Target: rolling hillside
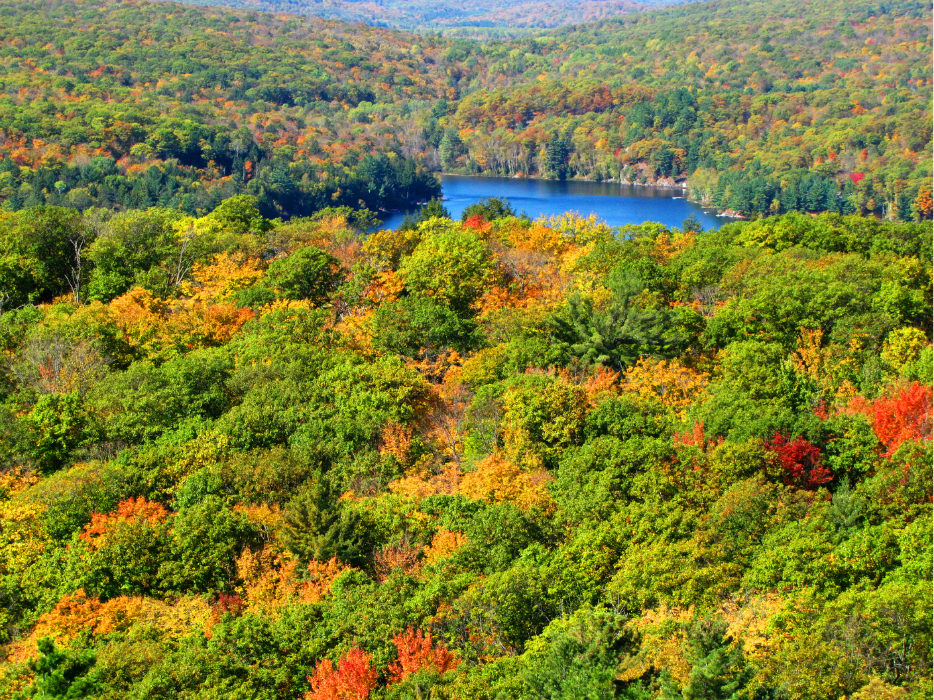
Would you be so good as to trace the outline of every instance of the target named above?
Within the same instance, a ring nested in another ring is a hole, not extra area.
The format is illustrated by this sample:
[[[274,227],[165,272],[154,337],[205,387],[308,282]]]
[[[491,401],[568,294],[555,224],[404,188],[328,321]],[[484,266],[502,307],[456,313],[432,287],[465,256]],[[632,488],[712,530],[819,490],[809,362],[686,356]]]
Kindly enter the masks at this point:
[[[727,0],[682,6],[549,32],[515,41],[472,42],[309,18],[124,0],[59,0],[49,3],[0,1],[0,129],[3,133],[0,196],[12,209],[39,203],[127,208],[169,203],[189,211],[210,210],[231,193],[255,194],[267,215],[295,216],[332,203],[378,208],[425,200],[438,190],[429,171],[666,183],[686,182],[694,199],[749,215],[794,211],[864,213],[908,219],[930,216],[931,144],[930,8],[909,0],[877,7],[871,0],[785,3]]]

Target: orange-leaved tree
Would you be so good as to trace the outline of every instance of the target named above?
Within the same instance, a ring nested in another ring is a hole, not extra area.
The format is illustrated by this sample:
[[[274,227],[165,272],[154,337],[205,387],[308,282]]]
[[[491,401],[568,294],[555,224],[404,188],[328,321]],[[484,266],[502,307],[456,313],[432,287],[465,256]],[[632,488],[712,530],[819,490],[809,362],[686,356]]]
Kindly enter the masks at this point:
[[[424,551],[424,562],[429,565],[436,563],[451,556],[467,543],[467,537],[462,533],[441,528],[435,534],[432,539],[431,543]]]
[[[480,461],[476,469],[463,477],[457,492],[472,499],[481,500],[493,503],[510,502],[525,512],[534,506],[548,512],[555,506],[547,490],[547,484],[552,478],[544,469],[537,469],[531,472],[526,472],[514,463],[498,455],[494,454]]]
[[[292,602],[316,603],[330,593],[333,582],[348,569],[334,558],[326,562],[313,560],[309,562],[305,572],[301,571],[298,561],[283,551],[274,539],[258,551],[246,548],[237,561],[237,573],[243,585],[237,590],[245,600],[248,611],[265,615],[277,620],[282,608]]]
[[[104,542],[108,533],[119,523],[132,522],[147,522],[151,527],[165,521],[169,512],[159,503],[149,501],[143,497],[127,499],[119,504],[116,510],[106,514],[94,513],[90,522],[78,536],[87,542],[92,549],[97,548]]]
[[[194,297],[167,302],[156,297],[146,290],[135,288],[111,302],[110,307],[124,343],[148,356],[164,359],[189,350],[204,347],[216,347],[226,344],[255,314],[250,309],[238,307],[235,303],[203,303]]]
[[[393,639],[398,655],[396,660],[389,667],[391,682],[398,682],[419,671],[430,669],[442,673],[456,669],[460,662],[443,646],[434,644],[431,635],[426,635],[420,630],[415,631],[409,626],[406,632],[395,635]]]
[[[314,676],[308,678],[311,688],[304,696],[305,700],[365,700],[376,686],[377,672],[371,665],[372,656],[355,647],[339,659],[336,667],[330,659],[323,659],[317,664]]]
[[[873,406],[873,426],[878,439],[887,449],[887,454],[891,455],[907,440],[931,440],[932,433],[932,387],[915,382],[895,395],[878,399]]]
[[[196,595],[173,599],[168,602],[145,596],[119,596],[102,602],[96,597],[87,595],[83,588],[62,597],[53,609],[40,617],[31,633],[16,640],[7,650],[10,660],[22,662],[35,658],[39,655],[37,641],[45,637],[53,637],[59,645],[66,645],[85,631],[97,637],[128,632],[134,625],[141,624],[148,630],[157,630],[163,634],[165,639],[179,639],[197,631],[208,631],[213,623],[210,606],[200,596]]]
[[[378,582],[383,582],[396,570],[401,570],[410,575],[417,573],[420,566],[419,557],[422,551],[422,546],[407,541],[408,537],[404,537],[396,543],[387,545],[374,553],[374,566]]]

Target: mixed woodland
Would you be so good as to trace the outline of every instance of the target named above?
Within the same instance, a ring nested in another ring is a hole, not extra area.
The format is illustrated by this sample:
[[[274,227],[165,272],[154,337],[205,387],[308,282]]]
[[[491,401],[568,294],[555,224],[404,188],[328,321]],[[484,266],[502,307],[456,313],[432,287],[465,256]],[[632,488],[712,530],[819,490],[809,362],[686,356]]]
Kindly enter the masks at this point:
[[[285,223],[263,217],[256,197],[241,194],[200,218],[157,206],[110,217],[44,205],[4,214],[2,243],[8,282],[7,309],[0,316],[3,370],[0,392],[0,594],[5,662],[0,669],[0,696],[13,698],[580,699],[927,698],[931,687],[932,227],[851,215],[794,213],[702,231],[694,220],[675,230],[652,223],[618,229],[572,214],[532,222],[498,199],[479,203],[454,222],[436,200],[399,230],[367,234],[373,215],[337,207]]]
[[[439,194],[433,171],[687,185],[689,197],[711,206],[752,217],[797,211],[872,215],[908,221],[931,218],[931,7],[917,0],[789,2],[723,0],[685,5],[546,32],[510,41],[480,42],[302,17],[129,0],[53,0],[49,2],[0,0],[0,201],[10,210],[41,205],[129,210],[164,205],[202,216],[233,195],[255,195],[265,218],[307,216],[330,205],[399,210]]]
[[[932,256],[930,6],[913,0],[695,3],[501,40],[474,41],[308,17],[135,0],[0,1],[0,698],[235,700],[923,700],[932,687]],[[614,228],[576,212],[532,221],[498,198],[479,202],[453,220],[440,197],[438,172],[683,184],[692,198],[746,217],[708,232],[692,216],[677,229],[649,223]],[[423,203],[395,232],[380,228],[381,213]]]

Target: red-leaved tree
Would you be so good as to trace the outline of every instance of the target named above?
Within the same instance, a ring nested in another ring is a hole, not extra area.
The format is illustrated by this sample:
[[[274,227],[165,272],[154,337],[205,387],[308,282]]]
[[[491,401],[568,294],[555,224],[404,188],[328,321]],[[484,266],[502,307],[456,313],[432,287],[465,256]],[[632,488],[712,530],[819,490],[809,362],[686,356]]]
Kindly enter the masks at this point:
[[[771,440],[765,443],[765,449],[771,453],[774,459],[783,471],[783,479],[786,485],[791,485],[810,490],[831,481],[833,477],[830,471],[822,463],[820,450],[815,446],[800,436],[791,441],[780,433],[776,432]]]
[[[424,635],[421,630],[414,631],[410,626],[406,632],[394,636],[393,640],[398,652],[397,660],[390,665],[389,669],[392,682],[398,682],[410,675],[424,669],[433,669],[441,673],[458,668],[459,661],[442,645],[434,646],[431,635]]]
[[[212,613],[215,618],[219,620],[224,613],[238,614],[247,606],[239,594],[232,594],[220,593],[215,601],[211,606]]]
[[[873,428],[879,440],[887,449],[888,456],[894,453],[900,445],[909,440],[917,440],[932,439],[932,387],[915,382],[895,396],[879,398],[873,405]]]
[[[339,659],[336,668],[330,659],[323,659],[317,664],[315,675],[308,678],[311,688],[304,696],[305,700],[365,700],[376,686],[377,672],[370,664],[372,656],[355,647]]]
[[[475,215],[468,218],[463,225],[465,227],[481,233],[490,229],[491,227],[487,221],[481,215]]]

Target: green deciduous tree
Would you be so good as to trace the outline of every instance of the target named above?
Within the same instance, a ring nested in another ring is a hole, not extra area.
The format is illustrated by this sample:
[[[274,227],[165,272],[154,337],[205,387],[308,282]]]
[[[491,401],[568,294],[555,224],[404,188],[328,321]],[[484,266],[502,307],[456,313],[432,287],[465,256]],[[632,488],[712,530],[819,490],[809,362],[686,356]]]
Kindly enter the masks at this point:
[[[432,298],[461,314],[467,314],[493,279],[493,268],[489,245],[474,233],[453,226],[445,230],[426,234],[410,256],[404,259],[399,269],[399,274],[410,292],[419,296]],[[421,226],[427,228],[431,222],[427,222]]]
[[[283,298],[290,299],[307,299],[317,306],[326,303],[343,277],[338,261],[332,256],[316,248],[310,247],[300,249],[286,257],[273,262],[267,271],[262,284],[273,290]]]

